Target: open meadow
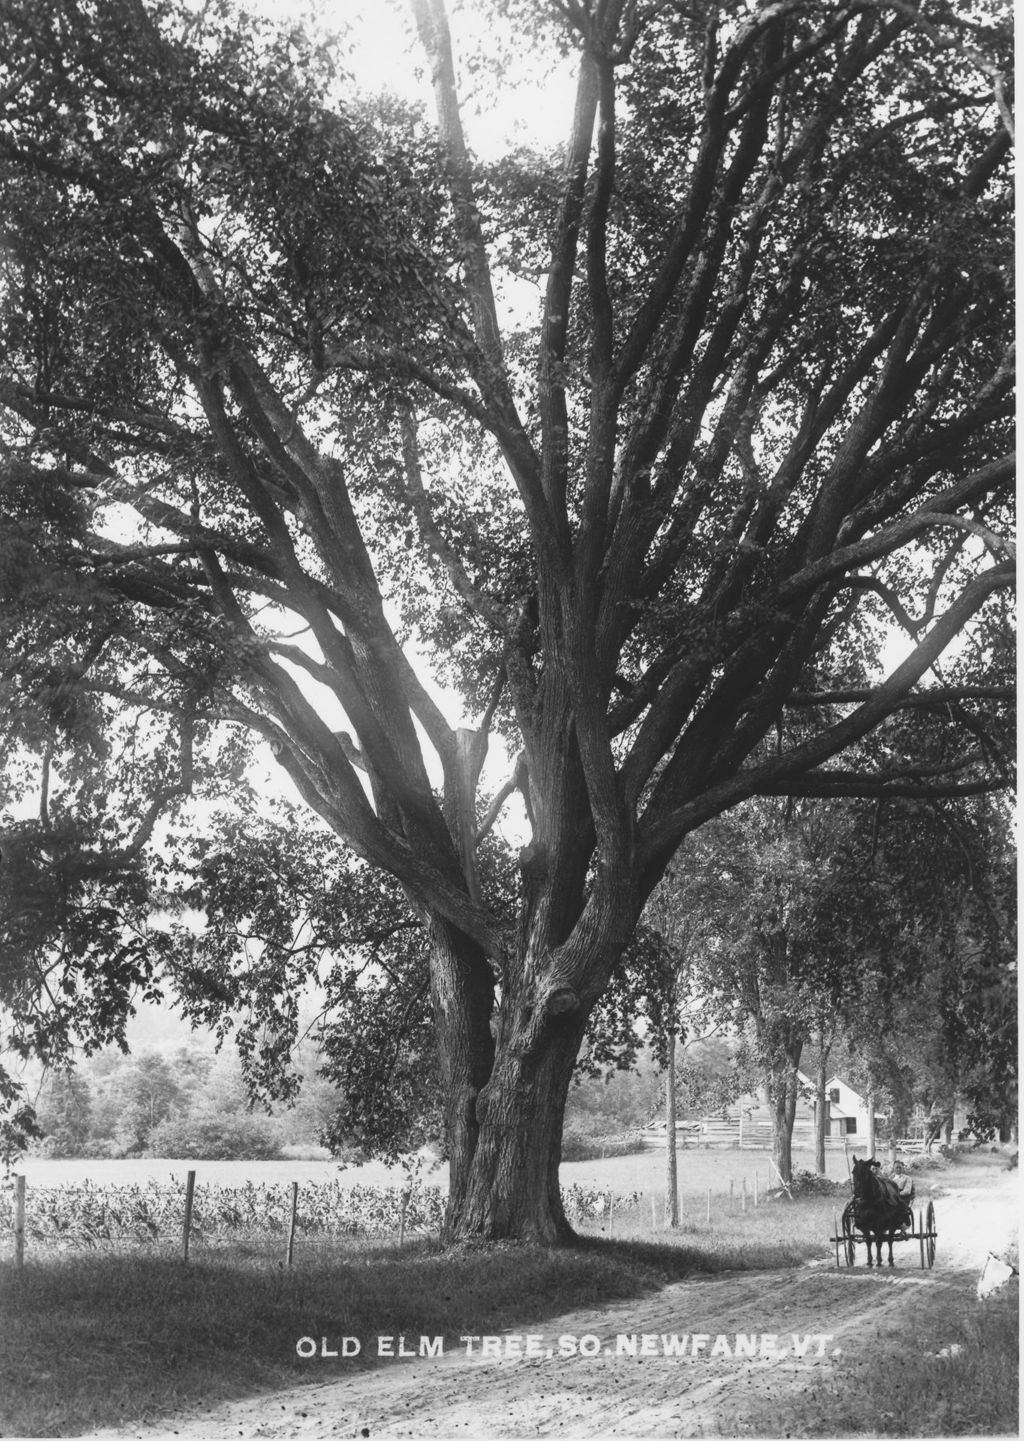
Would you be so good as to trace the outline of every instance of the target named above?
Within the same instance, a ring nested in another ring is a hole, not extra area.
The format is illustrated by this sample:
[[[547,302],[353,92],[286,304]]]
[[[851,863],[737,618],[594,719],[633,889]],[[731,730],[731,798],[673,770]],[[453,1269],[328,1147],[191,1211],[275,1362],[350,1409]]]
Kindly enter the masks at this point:
[[[86,1180],[98,1186],[180,1181],[191,1168],[204,1183],[224,1186],[265,1185],[333,1181],[342,1186],[401,1186],[405,1170],[375,1162],[349,1167],[330,1160],[190,1161],[143,1157],[116,1159],[55,1159],[28,1157],[16,1168],[25,1174],[29,1187],[77,1184]],[[665,1185],[665,1150],[651,1147],[635,1154],[561,1164],[562,1189],[575,1185],[605,1189],[624,1195],[636,1191],[663,1197]],[[730,1180],[738,1189],[745,1177],[751,1189],[753,1174],[758,1171],[762,1191],[770,1169],[767,1151],[687,1148],[678,1152],[680,1194],[697,1198],[710,1186],[714,1193],[728,1192]],[[842,1149],[826,1151],[826,1174],[837,1181],[847,1178],[847,1164]],[[423,1179],[443,1187],[447,1186],[447,1165],[423,1166]],[[793,1169],[813,1169],[812,1153],[794,1148]]]

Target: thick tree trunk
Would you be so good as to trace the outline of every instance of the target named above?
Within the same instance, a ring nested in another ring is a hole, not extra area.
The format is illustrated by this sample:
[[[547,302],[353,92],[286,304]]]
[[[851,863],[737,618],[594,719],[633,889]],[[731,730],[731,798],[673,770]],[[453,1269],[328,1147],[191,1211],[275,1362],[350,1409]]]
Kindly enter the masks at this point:
[[[575,1235],[564,1214],[559,1179],[564,1112],[573,1072],[591,1009],[628,937],[631,916],[626,905],[601,907],[584,930],[585,945],[560,950],[549,938],[566,934],[568,920],[553,898],[561,900],[566,888],[538,887],[519,925],[517,952],[507,958],[498,1007],[494,1008],[495,983],[477,951],[433,946],[434,1003],[446,1088],[451,1184],[443,1235],[444,1241],[517,1239],[549,1244],[572,1242]]]
[[[676,1140],[676,1032],[669,1031],[667,1041],[666,1100],[666,1189],[669,1211],[669,1220],[671,1228],[679,1228],[679,1200]]]
[[[479,947],[448,925],[435,920],[431,924],[431,994],[433,1011],[438,1025],[438,1041],[449,1166],[449,1214],[461,1207],[469,1185],[471,1161],[477,1147],[479,1135],[477,1100],[491,1073],[495,1048],[490,1027],[494,1001],[494,980]]]
[[[575,1236],[564,1214],[559,1179],[564,1111],[570,1081],[585,1027],[585,1016],[574,1013],[553,1017],[540,1041],[522,1048],[514,1035],[498,1050],[493,1073],[476,1102],[478,1130],[475,1148],[465,1167],[465,1183],[460,1196],[451,1195],[444,1231],[445,1241],[513,1238],[551,1244],[570,1242]]]
[[[445,988],[435,984],[433,1000],[445,1081],[452,1182],[443,1233],[445,1241],[519,1239],[551,1245],[576,1239],[564,1213],[559,1180],[564,1113],[573,1071],[591,1011],[635,926],[641,903],[619,861],[609,863],[587,892],[587,862],[593,848],[585,826],[585,788],[568,744],[564,763],[541,781],[529,778],[536,839],[518,857],[524,890],[518,924],[502,960],[500,988],[479,954],[459,955],[454,966],[444,947],[434,947],[432,970],[451,977]],[[571,734],[571,727],[563,725],[555,737]]]
[[[875,1100],[873,1092],[868,1094],[867,1101],[867,1134],[866,1139],[868,1159],[874,1159],[876,1147],[876,1131]]]

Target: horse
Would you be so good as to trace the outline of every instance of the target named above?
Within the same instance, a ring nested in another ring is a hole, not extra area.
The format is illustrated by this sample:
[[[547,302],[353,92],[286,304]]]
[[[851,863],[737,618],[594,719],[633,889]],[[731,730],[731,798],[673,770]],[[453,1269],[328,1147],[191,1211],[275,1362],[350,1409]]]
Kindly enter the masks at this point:
[[[894,1264],[892,1246],[896,1234],[913,1228],[912,1202],[914,1193],[912,1182],[909,1192],[902,1192],[896,1182],[879,1174],[880,1164],[877,1160],[857,1160],[853,1161],[853,1208],[854,1224],[864,1237],[867,1244],[867,1265],[872,1266],[871,1246],[875,1244],[878,1267],[882,1265],[881,1254],[883,1241],[888,1243],[888,1263],[891,1268]]]

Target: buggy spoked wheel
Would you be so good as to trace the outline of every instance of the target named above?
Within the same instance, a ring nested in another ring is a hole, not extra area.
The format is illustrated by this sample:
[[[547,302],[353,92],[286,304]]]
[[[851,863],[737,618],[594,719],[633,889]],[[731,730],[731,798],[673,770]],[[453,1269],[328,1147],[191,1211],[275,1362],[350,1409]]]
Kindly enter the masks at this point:
[[[848,1206],[842,1214],[842,1248],[848,1268],[855,1265],[856,1245],[853,1216]]]
[[[921,1264],[922,1269],[931,1269],[934,1263],[936,1244],[935,1212],[933,1202],[929,1201],[927,1209],[919,1214],[918,1230]]]

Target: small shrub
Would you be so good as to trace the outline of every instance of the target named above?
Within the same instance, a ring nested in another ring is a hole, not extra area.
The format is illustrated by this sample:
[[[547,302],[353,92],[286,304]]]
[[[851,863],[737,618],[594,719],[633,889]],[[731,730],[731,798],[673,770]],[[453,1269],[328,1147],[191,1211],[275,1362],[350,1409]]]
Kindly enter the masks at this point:
[[[912,1157],[902,1163],[902,1170],[907,1173],[916,1173],[933,1170],[940,1170],[948,1167],[952,1156],[942,1148],[938,1153],[922,1153]]]
[[[84,1158],[91,1159],[119,1159],[125,1156],[125,1148],[114,1139],[98,1139],[89,1141],[82,1146],[79,1154]]]
[[[643,1133],[635,1132],[611,1136],[591,1135],[583,1133],[571,1127],[563,1135],[561,1153],[561,1159],[568,1162],[596,1160],[617,1156],[633,1154],[644,1149]]]
[[[242,1114],[172,1117],[158,1124],[150,1133],[147,1148],[148,1155],[170,1159],[247,1160],[277,1159],[279,1152],[278,1143],[258,1118]]]
[[[48,1135],[31,1145],[30,1154],[46,1159],[61,1158],[71,1153],[66,1144],[58,1136]]]
[[[790,1183],[790,1190],[793,1195],[832,1196],[849,1191],[850,1186],[848,1181],[835,1181],[807,1170],[795,1170]]]

